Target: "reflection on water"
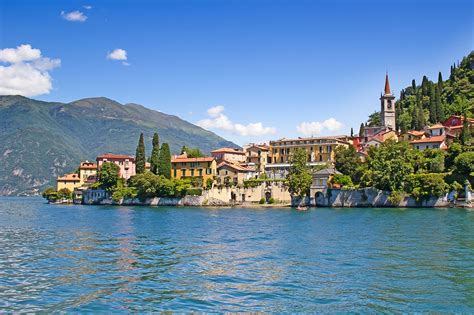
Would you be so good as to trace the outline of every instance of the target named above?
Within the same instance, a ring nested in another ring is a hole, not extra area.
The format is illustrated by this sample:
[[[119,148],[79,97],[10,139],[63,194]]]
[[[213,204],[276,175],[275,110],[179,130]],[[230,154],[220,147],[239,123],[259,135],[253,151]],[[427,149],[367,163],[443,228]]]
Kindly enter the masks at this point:
[[[304,213],[286,209],[206,209],[172,208],[67,206],[46,205],[41,199],[1,198],[0,203],[0,311],[50,312],[57,311],[82,312],[143,312],[167,310],[184,311],[349,312],[406,312],[411,311],[474,312],[474,212],[453,209],[447,210],[416,209],[410,210],[382,209],[314,209]]]

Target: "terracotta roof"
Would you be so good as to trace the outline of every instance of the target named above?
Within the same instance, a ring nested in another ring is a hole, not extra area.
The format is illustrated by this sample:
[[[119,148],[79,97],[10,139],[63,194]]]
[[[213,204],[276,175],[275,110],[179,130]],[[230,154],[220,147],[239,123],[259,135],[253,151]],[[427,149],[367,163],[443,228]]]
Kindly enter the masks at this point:
[[[171,161],[173,163],[177,163],[196,162],[211,162],[215,160],[215,158],[213,157],[206,157],[190,158],[184,157],[174,156]]]
[[[97,169],[97,164],[94,162],[82,162],[81,161],[79,169],[80,168],[81,169]]]
[[[66,174],[57,178],[58,181],[80,181],[80,178],[78,174],[74,173],[69,173],[71,174]]]
[[[445,126],[439,123],[436,124],[427,128],[428,129],[434,129],[445,128]]]
[[[425,134],[425,132],[423,131],[411,130],[404,133],[405,134],[410,134],[416,136],[421,136]]]
[[[221,149],[217,149],[210,152],[213,153],[225,153],[238,154],[245,155],[245,153],[239,149],[231,148],[219,148]]]
[[[135,161],[135,157],[126,155],[119,154],[115,154],[108,153],[100,155],[97,158],[97,160],[102,159],[128,159],[132,161]]]
[[[416,140],[410,142],[411,144],[420,143],[432,143],[437,142],[441,143],[441,142],[445,141],[446,137],[445,135],[440,135],[442,136],[434,136],[427,138]]]
[[[227,166],[239,171],[249,172],[253,171],[253,170],[242,165],[237,164],[228,162],[226,161],[222,161],[217,167],[218,169],[222,167]]]
[[[388,76],[388,72],[386,75],[385,82],[385,86],[384,91],[385,95],[391,94],[389,81]]]

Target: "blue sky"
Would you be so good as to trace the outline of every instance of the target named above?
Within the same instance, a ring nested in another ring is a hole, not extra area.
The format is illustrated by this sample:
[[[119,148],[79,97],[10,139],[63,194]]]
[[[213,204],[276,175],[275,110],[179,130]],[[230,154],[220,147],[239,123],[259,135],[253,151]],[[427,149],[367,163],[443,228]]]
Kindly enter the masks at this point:
[[[368,115],[379,108],[378,98],[383,88],[385,72],[389,73],[392,89],[396,95],[415,78],[419,83],[423,74],[436,81],[438,70],[447,79],[450,65],[473,50],[473,9],[471,1],[279,1],[275,0],[235,1],[178,0],[169,1],[44,1],[0,0],[0,72],[0,94],[9,92],[8,81],[26,75],[24,86],[18,87],[23,94],[42,100],[68,102],[86,97],[105,96],[123,103],[134,102],[197,123],[238,144],[288,137],[349,133],[351,126],[355,131]],[[41,55],[22,62],[38,68],[38,82],[23,68],[11,61],[19,45],[30,45],[29,56],[40,49]],[[117,60],[106,57],[116,49],[123,49],[114,54]]]

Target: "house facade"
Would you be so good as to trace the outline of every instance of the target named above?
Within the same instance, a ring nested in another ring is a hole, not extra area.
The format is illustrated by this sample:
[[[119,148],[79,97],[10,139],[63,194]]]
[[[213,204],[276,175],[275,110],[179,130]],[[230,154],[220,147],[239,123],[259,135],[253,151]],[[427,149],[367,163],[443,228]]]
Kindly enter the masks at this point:
[[[172,157],[171,162],[171,176],[176,179],[187,178],[201,178],[203,183],[204,183],[209,179],[215,180],[214,179],[217,174],[217,163],[214,157],[208,157],[188,158],[186,154],[176,156]]]
[[[79,175],[75,173],[69,173],[71,174],[66,174],[62,176],[57,177],[57,191],[58,191],[65,188],[71,191],[71,192],[75,190],[74,189],[82,186],[81,179]]]
[[[214,150],[211,152],[211,156],[215,158],[218,164],[219,163],[223,161],[228,161],[234,163],[245,163],[246,161],[246,156],[245,152],[239,149],[229,148],[219,148],[221,149]]]
[[[238,185],[242,185],[245,180],[252,178],[254,171],[247,167],[243,166],[239,164],[233,163],[226,161],[222,161],[217,167],[217,180],[218,184],[228,185],[229,184]]]
[[[86,162],[81,162],[79,168],[79,175],[81,183],[82,184],[87,183],[91,181],[96,178],[97,172],[97,164],[94,162],[84,161]]]
[[[411,141],[410,143],[414,149],[420,150],[431,149],[447,149],[448,147],[446,143],[446,138],[445,134],[440,136],[435,136],[418,140]]]
[[[123,178],[127,180],[132,176],[136,175],[136,171],[135,158],[132,156],[124,155],[120,155],[107,153],[102,155],[98,156],[96,160],[97,162],[97,168],[99,171],[103,163],[107,162],[111,162],[116,164],[120,168],[119,175]]]

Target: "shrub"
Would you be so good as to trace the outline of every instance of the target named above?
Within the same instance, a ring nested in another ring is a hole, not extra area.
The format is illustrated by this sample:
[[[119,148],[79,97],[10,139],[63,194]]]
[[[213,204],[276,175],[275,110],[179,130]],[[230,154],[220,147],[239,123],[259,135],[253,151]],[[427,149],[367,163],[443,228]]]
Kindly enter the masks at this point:
[[[393,206],[397,206],[401,201],[403,198],[403,193],[399,191],[392,191],[389,196],[388,199],[388,200]]]
[[[463,174],[468,175],[473,172],[474,172],[474,152],[466,152],[459,154],[454,160],[454,164],[455,172],[459,174]]]
[[[275,203],[275,199],[271,197],[270,199],[269,197],[268,203],[270,204],[274,204]]]
[[[448,190],[448,186],[444,180],[444,174],[432,173],[434,174],[412,174],[407,177],[407,181],[405,185],[405,191],[413,195],[413,197],[417,200],[427,199],[432,196],[440,197],[445,194]]]
[[[265,198],[262,197],[259,202],[259,204],[265,204],[266,201]]]
[[[202,194],[202,188],[188,188],[186,191],[186,195],[193,196],[201,196]]]
[[[68,200],[72,199],[72,192],[67,188],[63,188],[57,192],[57,199],[66,199]]]
[[[209,178],[206,180],[206,189],[212,189],[213,181],[213,179]]]
[[[352,181],[350,176],[346,175],[339,174],[335,174],[332,178],[331,183],[340,185],[344,187],[345,186],[352,187],[353,185]]]

